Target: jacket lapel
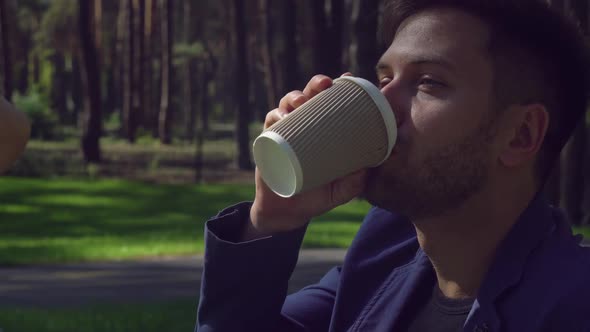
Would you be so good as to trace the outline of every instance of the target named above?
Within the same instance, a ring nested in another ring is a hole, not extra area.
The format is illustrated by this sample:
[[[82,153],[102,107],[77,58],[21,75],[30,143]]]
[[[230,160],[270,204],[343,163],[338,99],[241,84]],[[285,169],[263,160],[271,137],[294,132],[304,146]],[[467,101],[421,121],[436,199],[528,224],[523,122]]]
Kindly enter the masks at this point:
[[[365,308],[350,331],[398,331],[405,327],[407,320],[407,314],[413,314],[418,309],[432,292],[435,280],[435,275],[431,264],[425,253],[420,249],[418,249],[415,259],[408,264],[397,268],[392,271],[388,279],[381,287],[372,300]]]
[[[538,194],[531,202],[527,208],[521,215],[516,223],[499,246],[494,260],[483,282],[474,305],[464,326],[464,331],[473,331],[477,330],[488,331],[502,331],[501,321],[498,315],[495,303],[498,298],[521,281],[528,257],[541,243],[555,227],[550,206],[544,200],[541,194]]]

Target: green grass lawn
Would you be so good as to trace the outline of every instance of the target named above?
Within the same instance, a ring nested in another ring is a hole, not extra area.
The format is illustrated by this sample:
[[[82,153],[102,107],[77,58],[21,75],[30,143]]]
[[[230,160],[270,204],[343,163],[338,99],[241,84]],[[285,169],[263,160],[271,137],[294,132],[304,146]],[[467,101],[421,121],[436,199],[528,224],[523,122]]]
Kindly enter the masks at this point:
[[[70,262],[101,260],[115,260],[149,256],[195,254],[203,251],[203,232],[204,222],[225,207],[241,201],[251,200],[254,195],[253,185],[154,185],[115,180],[28,179],[26,178],[0,178],[0,264],[16,264]],[[318,218],[310,227],[304,241],[304,247],[310,248],[331,247],[345,248],[349,245],[369,207],[368,202],[354,201]],[[575,231],[590,238],[590,228],[579,228]]]
[[[590,239],[590,226],[587,226],[583,227],[573,227],[573,229],[574,233],[583,235],[585,239]]]
[[[178,302],[145,304],[121,304],[95,305],[78,308],[48,309],[29,309],[5,307],[0,307],[0,329],[5,332],[113,332],[154,332],[171,331],[176,332],[193,331],[196,319],[197,300],[186,300]]]
[[[145,256],[195,254],[203,251],[203,232],[204,222],[223,208],[241,201],[251,200],[254,195],[253,185],[153,185],[115,180],[32,179],[0,177],[0,264],[50,263],[101,260],[114,260]],[[304,242],[304,247],[345,247],[349,245],[369,207],[366,202],[354,201],[327,214],[311,225]]]

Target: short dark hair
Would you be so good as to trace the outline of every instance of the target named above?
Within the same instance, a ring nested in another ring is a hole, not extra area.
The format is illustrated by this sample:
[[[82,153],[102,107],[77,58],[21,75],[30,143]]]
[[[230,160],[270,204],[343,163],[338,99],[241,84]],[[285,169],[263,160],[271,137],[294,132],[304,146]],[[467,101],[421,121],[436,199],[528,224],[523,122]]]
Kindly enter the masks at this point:
[[[390,45],[403,21],[413,15],[428,9],[440,7],[458,9],[480,18],[488,25],[491,35],[489,49],[494,68],[494,83],[495,105],[499,109],[506,109],[509,105],[539,103],[546,107],[550,116],[549,128],[538,156],[536,167],[536,177],[540,184],[546,181],[559,154],[586,111],[588,104],[589,79],[588,50],[584,37],[576,24],[562,13],[552,8],[543,0],[389,0],[385,6],[381,35],[384,45]]]

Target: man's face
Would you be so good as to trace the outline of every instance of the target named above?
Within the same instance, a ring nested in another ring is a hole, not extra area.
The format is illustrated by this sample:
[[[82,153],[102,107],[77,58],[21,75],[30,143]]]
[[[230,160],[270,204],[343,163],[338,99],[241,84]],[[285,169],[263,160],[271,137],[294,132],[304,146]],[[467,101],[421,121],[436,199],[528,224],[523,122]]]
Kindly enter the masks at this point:
[[[368,182],[363,196],[374,205],[415,218],[435,217],[461,205],[464,200],[485,187],[493,161],[491,143],[493,137],[491,117],[493,100],[492,82],[493,78],[491,58],[487,50],[489,35],[486,25],[477,18],[463,12],[449,9],[432,9],[410,17],[402,24],[392,44],[382,57],[378,66],[378,73],[382,91],[392,106],[398,122],[398,140],[391,157],[381,166],[369,171]]]

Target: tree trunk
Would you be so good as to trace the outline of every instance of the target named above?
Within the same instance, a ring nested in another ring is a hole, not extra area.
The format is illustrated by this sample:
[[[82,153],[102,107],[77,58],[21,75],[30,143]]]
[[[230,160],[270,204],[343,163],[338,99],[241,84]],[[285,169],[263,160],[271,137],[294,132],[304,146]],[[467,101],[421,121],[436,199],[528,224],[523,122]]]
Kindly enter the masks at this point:
[[[118,88],[118,84],[115,77],[117,70],[118,66],[113,63],[110,67],[105,68],[105,80],[106,84],[105,89],[105,95],[103,95],[103,101],[104,109],[103,111],[110,115],[118,111],[120,97]],[[112,59],[116,59],[116,55],[114,51],[111,54]]]
[[[326,46],[325,41],[325,37],[328,32],[328,26],[325,8],[325,0],[309,0],[311,7],[311,16],[313,29],[311,29],[312,33],[310,37],[313,50],[313,68],[314,74],[321,74],[319,73],[329,74],[327,71],[330,66],[329,63],[329,51]]]
[[[246,30],[244,6],[243,0],[233,0],[233,19],[235,39],[235,49],[236,73],[235,77],[241,78],[234,80],[235,84],[236,99],[238,104],[236,118],[236,137],[238,156],[237,164],[240,169],[245,170],[253,169],[250,157],[249,138],[249,127],[250,115],[248,95],[249,89],[248,64],[246,44]]]
[[[275,96],[274,105],[278,105],[280,94],[293,90],[298,89],[299,83],[299,73],[297,37],[297,20],[295,0],[283,0],[283,19],[284,39],[286,52],[284,58],[284,91],[281,93]],[[276,70],[276,65],[274,67]]]
[[[173,12],[172,1],[164,0],[159,0],[160,7],[161,47],[161,91],[160,108],[158,124],[159,137],[162,144],[170,144],[172,140],[171,133],[171,127],[172,113],[170,108],[171,100],[172,66],[172,51],[173,35],[172,28]]]
[[[152,93],[151,94],[150,99],[152,107],[152,112],[149,116],[149,127],[153,138],[159,138],[159,117],[161,98],[161,45],[161,14],[159,8],[160,5],[159,0],[152,0],[152,29],[153,27],[151,45],[152,63],[153,69],[151,73],[152,78],[150,83]]]
[[[134,122],[133,134],[131,138],[135,141],[137,128],[142,121],[142,117],[144,96],[144,81],[143,83],[144,69],[143,65],[144,63],[144,24],[145,0],[132,0],[132,39],[133,56],[132,83],[132,111]]]
[[[120,101],[120,59],[118,29],[118,22],[115,28],[115,38],[111,37],[109,41],[108,55],[109,59],[109,64],[104,71],[106,85],[105,88],[105,93],[103,96],[103,104],[104,106],[103,111],[111,115],[119,109]]]
[[[84,92],[83,134],[82,139],[82,148],[85,160],[88,162],[100,162],[101,159],[99,142],[101,131],[100,85],[98,60],[93,25],[93,8],[94,0],[79,0],[79,23],[80,49],[80,58],[82,78],[82,84]]]
[[[201,91],[201,93],[197,94],[199,97],[197,106],[198,105],[201,117],[201,121],[198,125],[198,130],[196,136],[196,147],[194,167],[195,169],[195,183],[201,183],[203,178],[203,168],[204,164],[203,159],[204,159],[203,150],[204,138],[209,129],[205,127],[206,122],[203,122],[204,114],[208,113],[209,103],[209,96],[207,88],[212,77],[209,75],[210,69],[211,71],[208,61],[203,61],[198,64],[198,71],[201,75],[195,90]],[[194,91],[195,95],[198,91]]]
[[[101,88],[103,87],[103,77],[106,78],[106,73],[111,71],[108,67],[108,63],[113,59],[106,59],[103,55],[104,50],[103,31],[103,0],[94,0],[93,15],[93,22],[94,32],[93,30],[96,53],[96,56],[101,67],[99,67],[98,72],[98,81]],[[103,95],[105,91],[108,91],[108,86],[106,89],[101,89],[100,99],[101,107],[101,112],[104,112],[105,109],[109,109],[105,102],[105,96]]]
[[[24,55],[19,66],[17,68],[16,88],[20,94],[26,94],[28,89],[29,81],[29,64],[31,48],[30,45],[30,40],[22,41],[21,45]]]
[[[354,0],[352,4],[352,21],[354,28],[354,34],[353,41],[350,48],[352,66],[351,70],[355,75],[371,81],[375,81],[375,66],[379,57],[378,51],[377,36],[379,8],[379,0]]]
[[[11,54],[12,49],[8,20],[7,4],[5,0],[0,0],[0,42],[1,52],[0,56],[2,77],[2,93],[9,102],[12,96],[13,91],[12,70],[13,66]]]
[[[331,77],[338,77],[342,72],[342,64],[343,60],[342,55],[343,51],[342,42],[342,32],[344,12],[344,4],[343,0],[327,0],[309,0],[311,3],[311,10],[313,30],[311,37],[313,50],[314,73],[318,73],[325,74]]]
[[[67,91],[64,87],[66,86],[65,77],[66,79],[66,67],[64,55],[56,50],[52,56],[51,59],[53,63],[53,69],[50,95],[51,99],[51,105],[54,111],[58,113],[61,122],[65,121],[68,115],[67,108]]]
[[[125,136],[129,142],[134,143],[136,138],[137,118],[134,106],[134,102],[135,82],[134,77],[136,63],[135,62],[135,47],[134,38],[136,37],[134,33],[134,11],[132,5],[132,0],[122,0],[125,4],[124,8],[125,14],[124,50],[123,69],[123,124]]]
[[[278,103],[277,90],[277,84],[275,74],[275,68],[273,58],[273,33],[274,29],[272,25],[272,18],[270,10],[270,0],[259,0],[258,4],[259,6],[260,28],[260,53],[262,64],[262,71],[264,76],[264,80],[266,88],[266,99],[267,105],[266,110],[262,111],[260,119],[263,120],[269,110],[273,109],[274,105]],[[286,63],[284,67],[288,67]],[[284,5],[285,1],[281,3]]]
[[[330,46],[329,51],[328,65],[329,63],[328,71],[332,77],[339,77],[343,72],[343,58],[342,54],[344,54],[345,50],[343,46],[343,40],[344,0],[330,0],[330,21],[328,32],[328,34],[324,37]]]
[[[195,113],[193,107],[193,77],[198,74],[194,72],[194,60],[192,55],[186,57],[184,64],[183,105],[185,122],[186,126],[185,131],[185,137],[189,142],[193,142],[195,131]],[[190,45],[193,40],[192,35],[192,31],[194,30],[192,22],[194,20],[192,8],[191,4],[194,0],[185,0],[183,6],[183,37],[185,45]],[[197,91],[200,93],[207,93],[204,91]]]
[[[234,24],[235,9],[232,0],[226,0],[224,3],[228,9],[224,13],[223,21],[229,22],[227,27],[223,45],[218,53],[223,55],[219,69],[218,74],[219,78],[216,83],[216,93],[219,99],[223,104],[223,111],[221,115],[222,122],[235,121],[236,109],[236,103],[237,91],[235,91],[236,83],[233,79],[236,74],[236,57],[235,50],[236,38]]]
[[[74,107],[74,120],[79,123],[81,119],[80,115],[83,111],[83,102],[82,77],[82,72],[81,63],[78,56],[72,59],[72,63],[71,82],[70,80],[71,88],[71,95]],[[80,122],[80,128],[82,125]]]
[[[354,27],[355,21],[353,15],[353,9],[355,0],[342,0],[344,3],[342,33],[342,68],[346,71],[354,72],[358,77],[358,73],[352,70],[355,62],[353,58],[350,58],[353,56],[351,47],[354,43],[353,39],[355,34]]]
[[[18,52],[15,48],[14,61],[15,59],[14,69],[16,76],[14,81],[16,90],[22,95],[26,94],[29,86],[29,69],[32,47],[32,42],[33,32],[28,28],[21,30],[17,37],[19,41],[18,44]]]
[[[143,107],[142,112],[142,123],[145,128],[149,128],[153,117],[152,97],[153,91],[152,86],[153,82],[152,67],[152,50],[153,28],[154,0],[145,0],[144,25],[144,33],[143,37],[144,41],[143,50],[143,58],[142,62],[143,66],[142,95],[142,103]]]
[[[102,48],[102,32],[103,28],[102,25],[103,19],[102,0],[93,0],[94,4],[93,13],[93,18],[94,22],[93,26],[94,30],[94,38],[96,49],[96,54],[100,60],[100,56]]]
[[[127,0],[120,0],[118,3],[118,7],[116,29],[116,42],[115,46],[116,58],[115,65],[113,68],[113,73],[115,85],[115,89],[117,90],[117,95],[116,106],[119,112],[120,127],[118,131],[118,137],[124,137],[126,125],[125,120],[125,82],[124,80],[126,64],[125,60],[126,58],[126,35],[127,31],[126,27],[127,5]]]
[[[32,71],[31,69],[32,79],[31,77],[33,83],[40,83],[40,54],[39,50],[35,50],[35,47],[33,47],[33,51],[31,52],[32,64]],[[31,33],[34,33],[39,30],[41,19],[41,13],[34,13],[31,20]]]
[[[212,53],[212,52],[206,45],[205,52],[205,56],[202,62],[201,67],[201,71],[204,81],[202,93],[203,99],[201,99],[200,108],[199,112],[201,120],[200,126],[200,130],[206,133],[209,131],[209,122],[210,102],[209,87],[210,83],[214,80],[216,71],[218,66],[218,61]]]

